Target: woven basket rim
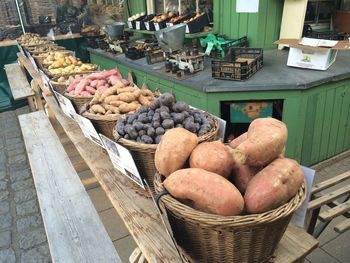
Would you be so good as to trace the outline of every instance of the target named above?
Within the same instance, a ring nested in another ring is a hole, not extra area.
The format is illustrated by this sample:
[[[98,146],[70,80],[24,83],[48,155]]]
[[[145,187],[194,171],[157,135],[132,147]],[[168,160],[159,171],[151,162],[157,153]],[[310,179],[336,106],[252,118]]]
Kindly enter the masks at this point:
[[[83,99],[91,99],[95,96],[91,95],[93,96],[88,96],[72,95],[68,94],[70,93],[65,92],[64,95],[65,96],[70,99],[78,99],[76,100]]]
[[[116,141],[121,143],[123,145],[132,149],[134,148],[139,149],[153,149],[155,150],[157,148],[158,144],[150,144],[140,143],[135,141],[122,138],[115,130],[113,130],[113,134]],[[206,141],[208,137],[210,137],[218,132],[219,128],[219,123],[217,119],[214,119],[214,124],[215,124],[211,131],[204,135],[199,137],[197,135],[198,142],[202,142]]]
[[[19,43],[20,45],[26,48],[31,47],[33,47],[45,45],[52,43],[53,42],[47,41],[45,42],[40,44],[28,45],[23,45],[20,41]]]
[[[290,215],[300,207],[306,196],[306,184],[305,179],[302,185],[298,190],[297,194],[286,203],[275,209],[259,214],[254,214],[234,216],[224,216],[202,212],[194,209],[184,204],[177,200],[169,194],[161,196],[160,200],[167,210],[174,214],[186,217],[186,220],[206,227],[213,228],[241,227],[252,226],[262,224],[270,223],[279,219],[284,218]],[[162,176],[157,172],[156,172],[154,185],[157,193],[165,190],[162,182],[160,182]]]
[[[119,119],[124,115],[120,114],[116,114],[102,115],[93,114],[86,111],[81,113],[83,114],[82,115],[87,118],[92,120],[105,121],[115,121]]]
[[[57,77],[66,76],[67,74],[54,74],[50,73],[50,72],[47,68],[43,68],[45,74],[51,78],[51,79]],[[96,72],[96,70],[93,70],[89,71],[84,71],[76,72],[68,73],[73,75],[80,74],[90,74]]]
[[[53,50],[55,51],[49,51],[41,52],[38,54],[33,54],[33,58],[39,58],[46,57],[49,55],[46,53],[53,52],[63,52],[69,54],[67,53],[73,54],[73,52],[69,50],[66,50],[63,46],[62,48],[64,49]],[[58,47],[60,48],[59,45]]]

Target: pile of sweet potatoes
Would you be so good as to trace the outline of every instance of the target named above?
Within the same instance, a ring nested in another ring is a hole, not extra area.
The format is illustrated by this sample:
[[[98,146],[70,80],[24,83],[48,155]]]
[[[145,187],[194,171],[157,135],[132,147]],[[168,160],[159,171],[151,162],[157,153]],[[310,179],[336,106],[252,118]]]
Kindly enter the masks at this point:
[[[230,143],[230,145],[226,145],[219,141],[207,142],[199,144],[195,135],[184,129],[177,128],[167,131],[160,141],[155,154],[155,164],[158,171],[165,177],[164,186],[171,195],[181,201],[200,211],[222,215],[237,215],[262,213],[276,208],[288,202],[297,192],[304,182],[304,174],[299,164],[294,160],[283,157],[287,136],[287,129],[284,123],[272,118],[261,118],[255,120],[251,123],[247,132]]]
[[[67,93],[70,95],[83,96],[93,96],[98,91],[104,92],[109,88],[115,85],[122,87],[129,86],[129,81],[122,78],[122,77],[118,70],[112,68],[112,70],[93,73],[87,76],[82,78],[78,78],[71,82],[67,89]]]

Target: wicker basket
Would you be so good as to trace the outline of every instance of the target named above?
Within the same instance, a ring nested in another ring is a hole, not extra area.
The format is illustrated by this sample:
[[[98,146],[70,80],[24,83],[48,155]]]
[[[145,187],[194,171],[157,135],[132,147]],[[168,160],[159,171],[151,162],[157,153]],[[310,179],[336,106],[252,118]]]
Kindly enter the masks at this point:
[[[28,51],[34,56],[40,55],[43,54],[54,51],[61,51],[65,50],[65,48],[61,46],[58,46],[53,44],[49,44],[44,47],[46,47],[51,46],[49,47],[54,47],[54,50],[48,51],[35,51],[35,48],[37,47],[29,48],[28,47]]]
[[[67,93],[64,93],[64,96],[71,100],[78,113],[82,107],[83,109],[83,106],[89,103],[93,98],[93,96],[85,96],[71,95]]]
[[[131,153],[141,176],[145,178],[153,193],[155,192],[153,184],[154,180],[154,176],[156,172],[156,169],[154,161],[155,157],[155,152],[158,144],[146,144],[140,143],[122,138],[114,130],[114,139],[119,143],[128,149]],[[217,133],[219,129],[219,124],[215,119],[215,125],[210,132],[198,138],[199,142],[211,141],[215,140]]]
[[[59,77],[67,75],[71,75],[84,74],[90,74],[96,72],[97,68],[97,65],[95,65],[95,70],[87,71],[73,72],[66,74],[68,73],[62,74],[54,74],[50,73],[50,71],[46,68],[44,66],[43,70],[46,75],[50,78],[53,79],[51,78]]]
[[[50,80],[50,82],[54,89],[56,91],[63,95],[66,91],[66,90],[69,85],[62,83],[58,82],[57,80],[61,77],[67,77],[71,76],[82,75],[86,76],[95,72],[91,72],[89,73],[79,73],[67,74],[55,77]]]
[[[113,131],[115,127],[117,120],[123,117],[123,115],[119,114],[102,115],[98,115],[90,113],[86,111],[82,111],[82,115],[90,120],[94,125],[98,132],[113,140]],[[85,104],[82,108],[87,108]]]
[[[288,203],[283,205],[278,208],[261,214],[257,214],[238,216],[223,216],[201,212],[183,204],[168,194],[160,195],[159,202],[164,205],[170,225],[177,243],[184,253],[182,253],[189,262],[208,262],[213,263],[238,262],[270,262],[274,252],[286,229],[294,212],[302,203],[306,195],[305,182],[296,195]],[[164,193],[165,191],[162,182],[162,176],[156,172],[154,184],[156,193]]]

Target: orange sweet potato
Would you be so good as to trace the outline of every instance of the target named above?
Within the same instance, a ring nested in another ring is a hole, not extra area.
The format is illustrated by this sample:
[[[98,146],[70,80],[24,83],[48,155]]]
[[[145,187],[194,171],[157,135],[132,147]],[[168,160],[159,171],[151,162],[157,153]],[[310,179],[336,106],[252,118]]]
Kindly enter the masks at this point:
[[[199,168],[189,168],[176,171],[164,180],[164,186],[173,197],[187,201],[188,199],[193,208],[204,212],[227,216],[240,215],[244,207],[244,201],[242,196],[235,186],[226,179],[220,175],[203,170]]]
[[[247,139],[247,132],[242,134],[241,135],[230,142],[230,144],[231,148],[236,149],[238,146],[240,144]]]
[[[195,148],[191,154],[190,159],[190,168],[201,168],[208,171],[224,176],[226,178],[228,178],[232,172],[234,161],[228,149],[222,142],[218,141],[212,142],[205,142],[200,144]]]
[[[155,165],[158,171],[163,175],[167,177],[168,176],[175,171],[184,167],[185,164],[191,153],[198,143],[196,135],[182,128],[175,128],[169,130],[163,135],[161,140],[157,147],[155,154]]]
[[[248,185],[249,181],[263,168],[261,167],[254,167],[246,165],[241,164],[237,162],[234,162],[232,175],[231,175],[230,179],[242,194],[244,194]]]
[[[245,207],[248,213],[262,213],[276,208],[288,202],[297,192],[304,180],[304,176],[303,171],[299,164],[294,160],[286,158],[278,158],[268,165],[251,179],[244,195]]]
[[[247,135],[247,139],[242,142],[235,148],[234,159],[238,162],[242,164],[246,164],[252,166],[262,166],[268,164],[275,159],[282,153],[286,143],[288,131],[286,125],[282,122],[276,119],[272,118],[258,118],[253,121],[250,125],[248,129]]]

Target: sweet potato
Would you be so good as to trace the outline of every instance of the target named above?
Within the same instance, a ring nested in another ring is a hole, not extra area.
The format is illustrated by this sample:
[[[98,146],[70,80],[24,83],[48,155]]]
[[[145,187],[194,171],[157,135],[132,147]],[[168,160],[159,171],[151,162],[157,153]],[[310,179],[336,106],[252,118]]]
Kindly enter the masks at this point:
[[[106,110],[100,105],[93,105],[92,104],[91,109],[94,113],[98,113],[105,114],[106,112]]]
[[[99,102],[100,96],[101,98],[102,92],[98,90],[97,90],[95,94],[93,99],[91,100],[89,104],[90,106],[96,104],[100,103]]]
[[[134,111],[136,111],[139,107],[140,105],[135,102],[131,103],[127,103],[121,104],[118,108],[121,114],[122,113],[128,113]]]
[[[117,107],[110,105],[104,105],[104,108],[108,111],[110,111],[115,114],[120,114],[120,112],[118,108],[119,107]]]
[[[238,146],[240,144],[247,139],[247,133],[248,132],[244,133],[239,136],[230,142],[230,144],[231,148],[236,149]]]
[[[93,95],[96,93],[96,89],[90,86],[86,86],[85,89],[85,90]]]
[[[254,167],[246,165],[241,164],[236,162],[234,162],[232,175],[231,175],[230,179],[242,194],[244,194],[248,185],[250,181],[258,172],[262,170],[262,167]]]
[[[192,152],[189,161],[191,168],[200,168],[205,170],[211,172],[218,174],[226,178],[228,178],[232,172],[234,161],[231,154],[227,148],[222,142],[218,141],[212,142],[205,142],[198,145]]]
[[[278,158],[271,163],[253,177],[249,183],[244,196],[245,204],[247,212],[252,213],[262,213],[276,208],[288,202],[297,192],[304,180],[304,175],[301,166],[294,160],[286,158]]]
[[[87,91],[82,91],[79,95],[88,97],[93,96],[92,94]]]
[[[79,94],[83,91],[84,87],[88,85],[89,83],[90,82],[86,79],[82,79],[76,87],[75,90],[75,95],[81,95]]]
[[[232,216],[241,214],[244,207],[243,197],[234,185],[220,175],[197,168],[190,168],[178,170],[168,176],[164,182],[164,186],[173,197],[185,200],[190,200],[190,204],[193,208],[204,212],[227,216]]]
[[[121,106],[123,104],[127,104],[125,102],[117,100],[113,100],[109,102],[109,104],[117,107]]]
[[[104,99],[104,103],[109,104],[110,104],[111,101],[115,101],[119,99],[118,95],[111,95],[109,96]]]
[[[132,92],[138,89],[137,87],[123,87],[125,88],[121,88],[118,90],[118,94],[128,92]]]
[[[282,152],[287,140],[287,135],[288,133],[286,125],[282,122],[276,119],[272,118],[258,118],[253,121],[250,125],[248,129],[247,135],[247,139],[245,140],[237,146],[233,155],[235,160],[242,164],[246,164],[252,166],[261,166],[266,165],[278,157]]]
[[[197,136],[183,128],[176,128],[168,130],[163,136],[156,150],[155,155],[155,165],[158,171],[163,175],[167,177],[173,172],[184,167],[185,164],[191,153],[198,143]]]
[[[110,88],[105,91],[104,91],[99,100],[101,102],[103,102],[105,98],[111,95],[117,94],[117,92],[119,88],[118,86],[114,86]]]
[[[150,100],[149,101],[147,97],[141,94],[138,99],[138,101],[139,101],[141,105],[148,107],[150,105],[151,101]]]
[[[140,96],[140,91],[138,90],[136,90],[132,92],[125,92],[118,95],[118,100],[123,101],[127,103],[130,103],[135,101],[138,100],[139,94]]]

